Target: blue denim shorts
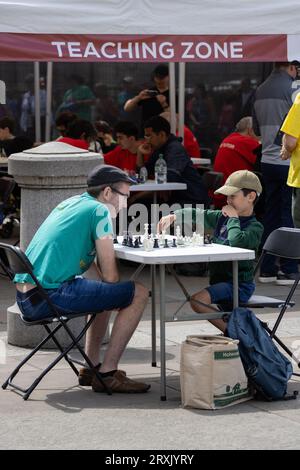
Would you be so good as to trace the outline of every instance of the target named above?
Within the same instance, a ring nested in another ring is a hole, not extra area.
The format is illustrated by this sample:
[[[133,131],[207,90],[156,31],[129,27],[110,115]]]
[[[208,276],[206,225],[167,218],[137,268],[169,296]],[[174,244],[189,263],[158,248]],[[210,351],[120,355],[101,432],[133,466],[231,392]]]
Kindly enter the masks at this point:
[[[89,312],[98,312],[106,310],[120,309],[128,307],[132,303],[135,292],[135,285],[133,281],[110,283],[82,278],[76,278],[73,280],[62,283],[57,289],[50,289],[46,290],[52,302],[61,314],[71,314]],[[28,292],[24,293],[17,291],[17,303],[25,319],[33,321],[42,319],[53,315],[46,301],[40,298],[36,287]]]
[[[233,299],[233,282],[223,282],[215,284],[205,288],[209,293],[211,297],[211,303],[216,304],[225,305],[226,307],[231,306],[232,309]],[[247,303],[250,298],[254,292],[255,288],[255,284],[252,282],[239,282],[239,303]]]

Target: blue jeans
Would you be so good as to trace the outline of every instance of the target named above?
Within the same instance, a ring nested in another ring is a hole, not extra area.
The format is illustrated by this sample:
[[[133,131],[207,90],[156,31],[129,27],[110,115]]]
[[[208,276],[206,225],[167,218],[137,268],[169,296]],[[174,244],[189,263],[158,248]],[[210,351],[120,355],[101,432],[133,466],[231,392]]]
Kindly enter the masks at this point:
[[[289,167],[284,165],[275,165],[262,163],[261,167],[264,185],[265,197],[265,211],[263,220],[264,230],[261,245],[262,247],[271,232],[280,227],[294,227],[291,208],[292,208],[292,188],[286,185],[288,175]],[[272,255],[266,255],[263,260],[260,269],[260,273],[276,276],[278,271],[277,258]],[[295,260],[281,258],[279,261],[281,271],[287,274],[298,272],[298,266]]]
[[[219,304],[224,307],[225,311],[227,308],[231,310],[233,306],[233,282],[219,282],[221,283],[213,284],[206,288],[210,295],[212,304]],[[239,303],[247,303],[250,298],[254,292],[255,288],[255,284],[252,282],[239,282]]]
[[[99,281],[90,280],[83,278],[78,278],[63,283],[56,289],[50,289],[46,290],[48,295],[60,314],[71,314],[89,312],[100,312],[106,310],[120,309],[128,307],[132,303],[135,292],[135,285],[133,281],[110,283]],[[25,319],[33,321],[42,319],[53,315],[47,302],[40,297],[36,288],[24,293],[17,291],[17,303]]]

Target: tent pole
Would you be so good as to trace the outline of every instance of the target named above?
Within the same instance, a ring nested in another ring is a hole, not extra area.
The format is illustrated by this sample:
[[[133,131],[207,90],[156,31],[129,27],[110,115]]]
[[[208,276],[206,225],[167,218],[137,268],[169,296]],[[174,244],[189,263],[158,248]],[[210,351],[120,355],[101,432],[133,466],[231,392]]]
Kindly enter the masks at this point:
[[[41,139],[41,130],[40,109],[40,73],[39,62],[35,61],[34,64],[34,96],[35,118],[35,141],[40,143]]]
[[[171,132],[176,135],[176,93],[175,72],[175,63],[170,61],[169,66],[169,92],[170,100],[171,122]]]
[[[182,137],[183,139],[184,135],[184,127],[185,105],[185,63],[180,61],[179,66],[179,109],[178,130],[178,136]]]
[[[53,62],[47,62],[47,80],[46,101],[46,113],[45,134],[45,140],[46,142],[50,141],[51,137],[51,132],[52,110],[52,95],[53,73]]]

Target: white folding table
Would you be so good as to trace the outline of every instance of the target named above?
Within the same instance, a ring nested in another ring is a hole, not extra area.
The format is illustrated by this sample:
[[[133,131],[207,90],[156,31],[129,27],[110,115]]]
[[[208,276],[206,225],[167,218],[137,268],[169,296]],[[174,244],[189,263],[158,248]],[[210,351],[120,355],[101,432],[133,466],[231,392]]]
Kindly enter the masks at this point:
[[[232,261],[233,269],[233,306],[238,308],[238,261],[243,260],[253,260],[255,257],[255,251],[215,244],[212,244],[195,247],[171,248],[161,248],[148,252],[142,248],[132,248],[124,246],[120,243],[114,245],[117,258],[135,262],[141,265],[149,265],[154,266],[159,265],[160,305],[160,334],[161,390],[161,401],[166,400],[166,379],[165,334],[166,311],[165,298],[165,266],[181,263]],[[156,337],[155,322],[156,318],[155,303],[155,277],[152,273],[152,365],[156,366]],[[221,317],[221,313],[209,313],[199,315],[199,319],[213,319]],[[118,237],[120,242],[122,237]]]

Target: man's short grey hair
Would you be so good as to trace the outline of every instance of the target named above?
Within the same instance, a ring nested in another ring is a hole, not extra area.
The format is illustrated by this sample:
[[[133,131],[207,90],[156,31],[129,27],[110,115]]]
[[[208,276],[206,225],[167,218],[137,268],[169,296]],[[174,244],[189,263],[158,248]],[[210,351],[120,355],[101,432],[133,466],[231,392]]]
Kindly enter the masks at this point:
[[[253,120],[251,116],[245,116],[247,117],[243,117],[236,125],[236,131],[239,132],[244,132],[248,129],[254,128],[253,127]]]

